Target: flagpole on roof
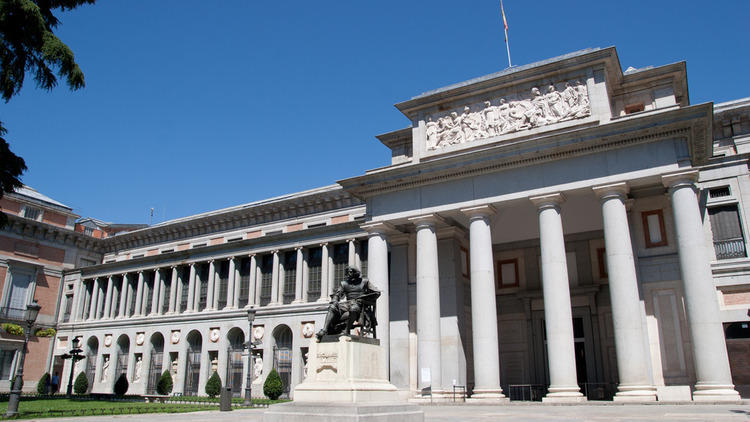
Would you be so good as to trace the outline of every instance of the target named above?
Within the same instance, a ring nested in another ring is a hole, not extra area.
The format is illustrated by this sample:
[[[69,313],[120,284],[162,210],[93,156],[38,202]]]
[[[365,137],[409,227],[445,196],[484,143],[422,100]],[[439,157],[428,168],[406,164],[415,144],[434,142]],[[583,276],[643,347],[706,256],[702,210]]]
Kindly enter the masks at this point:
[[[508,58],[508,62],[509,66],[507,67],[512,67],[509,47],[508,34],[508,26],[505,14],[502,0],[500,1],[501,5],[501,14],[503,22],[504,28],[505,37],[505,41]]]

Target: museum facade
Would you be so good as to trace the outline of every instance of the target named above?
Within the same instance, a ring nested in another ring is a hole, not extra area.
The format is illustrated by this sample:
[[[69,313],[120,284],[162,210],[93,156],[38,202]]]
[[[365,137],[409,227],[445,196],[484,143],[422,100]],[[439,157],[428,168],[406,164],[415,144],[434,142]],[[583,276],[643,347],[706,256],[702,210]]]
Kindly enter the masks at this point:
[[[584,50],[428,92],[395,105],[411,121],[410,127],[377,136],[392,153],[391,164],[325,187],[174,220],[96,240],[102,262],[64,271],[60,288],[57,333],[48,366],[67,378],[72,364],[60,358],[78,338],[86,356],[73,370],[87,374],[93,392],[110,393],[117,377],[126,373],[133,393],[153,393],[160,373],[171,370],[177,394],[202,396],[207,378],[215,371],[238,395],[251,378],[254,396],[262,395],[262,381],[272,368],[280,372],[288,395],[304,379],[308,347],[323,323],[329,296],[352,264],[383,292],[377,308],[379,337],[388,358],[390,379],[404,398],[421,398],[426,391],[437,401],[465,388],[472,400],[542,399],[553,403],[593,400],[738,400],[750,388],[748,309],[750,305],[750,260],[747,256],[748,141],[750,137],[750,100],[690,105],[685,62],[623,72],[614,48]],[[252,339],[252,363],[244,344]],[[246,310],[256,311],[251,327]]]

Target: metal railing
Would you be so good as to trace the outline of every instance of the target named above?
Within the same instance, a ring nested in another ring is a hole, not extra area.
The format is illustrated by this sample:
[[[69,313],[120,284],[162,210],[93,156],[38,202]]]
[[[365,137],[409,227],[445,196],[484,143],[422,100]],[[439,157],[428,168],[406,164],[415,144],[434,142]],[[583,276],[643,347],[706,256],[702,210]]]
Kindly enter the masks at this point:
[[[588,400],[612,400],[616,392],[616,384],[612,383],[587,383],[589,382],[581,384],[582,393],[585,395]]]
[[[19,321],[23,321],[26,308],[1,307],[0,308],[0,319]]]
[[[726,240],[714,241],[714,247],[717,259],[719,260],[746,257],[745,243],[743,238],[735,238]]]
[[[511,401],[541,401],[547,392],[547,386],[542,384],[516,384],[508,386],[508,396]]]

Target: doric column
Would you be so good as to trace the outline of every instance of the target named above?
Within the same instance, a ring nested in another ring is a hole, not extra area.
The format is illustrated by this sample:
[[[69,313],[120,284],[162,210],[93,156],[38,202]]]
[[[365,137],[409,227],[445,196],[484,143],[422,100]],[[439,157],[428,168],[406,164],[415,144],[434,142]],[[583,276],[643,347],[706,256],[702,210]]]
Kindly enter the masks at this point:
[[[495,209],[490,205],[483,205],[460,210],[470,218],[470,252],[471,312],[475,386],[473,390],[472,399],[507,401],[500,385],[500,369],[495,280],[492,244],[492,237],[489,217],[495,213]]]
[[[303,247],[296,247],[296,258],[295,281],[295,298],[292,303],[302,303],[303,287]]]
[[[677,245],[685,295],[685,303],[692,342],[696,379],[695,391],[693,397],[695,401],[737,401],[741,398],[733,386],[716,290],[714,284],[707,247],[708,243],[703,230],[701,214],[696,194],[697,171],[692,170],[662,177],[662,181],[669,189],[677,237]]]
[[[302,275],[302,295],[301,300],[304,304],[308,302],[309,278],[309,249],[303,247],[302,261],[301,265]]]
[[[81,320],[82,311],[83,307],[83,299],[82,299],[85,295],[85,281],[81,279],[75,286],[74,299],[74,306],[71,321],[77,321]]]
[[[250,260],[249,278],[248,283],[249,283],[248,290],[248,298],[247,307],[251,306],[256,305],[257,298],[256,294],[257,274],[257,261],[256,254],[249,254]]]
[[[629,188],[625,182],[592,188],[601,200],[605,241],[605,246],[616,351],[619,383],[615,401],[656,401],[656,392],[649,374],[649,360],[645,334],[640,316],[641,312],[635,265],[625,202]]]
[[[348,249],[348,266],[356,266],[356,248],[355,239],[348,239],[347,242],[348,246],[347,251]]]
[[[237,308],[235,301],[235,272],[236,264],[235,257],[230,257],[228,260],[228,275],[227,286],[226,301],[225,309]]]
[[[161,270],[157,268],[154,270],[154,274],[152,293],[152,304],[149,314],[154,315],[158,314],[160,307],[161,290],[162,279],[161,274]]]
[[[439,219],[437,215],[431,214],[410,219],[416,226],[417,249],[416,266],[417,290],[416,294],[417,314],[417,354],[418,386],[420,390],[425,387],[431,386],[433,391],[442,391],[441,360],[441,343],[440,288],[436,224]]]
[[[586,400],[580,392],[577,381],[571,306],[567,265],[560,206],[565,198],[561,193],[529,198],[538,207],[541,253],[543,294],[550,382],[548,393],[542,400],[549,402],[577,402]]]
[[[186,308],[186,312],[192,312],[197,310],[197,305],[194,300],[196,288],[196,263],[190,263],[189,275],[188,286],[188,298]]]
[[[271,296],[269,305],[277,305],[281,303],[280,296],[279,275],[279,250],[273,250],[272,276]]]
[[[121,318],[125,317],[127,303],[128,291],[128,273],[123,273],[122,276],[122,282],[120,292],[118,313],[117,314],[117,318]]]
[[[113,291],[113,275],[110,275],[108,278],[105,296],[104,312],[103,319],[109,319],[111,314],[112,299]]]
[[[142,316],[143,289],[144,283],[144,278],[143,271],[138,271],[138,277],[135,304],[135,316]]]
[[[213,259],[209,261],[208,279],[207,292],[207,300],[206,309],[211,310],[215,309],[215,305],[214,301],[215,295],[215,263]]]
[[[95,278],[93,282],[92,295],[91,294],[90,308],[88,320],[92,320],[97,318],[97,311],[98,311],[97,307],[98,303],[99,287],[99,278]]]
[[[389,362],[390,350],[390,307],[388,261],[388,241],[387,234],[394,231],[393,227],[386,223],[373,223],[363,225],[362,228],[368,232],[368,279],[381,293],[376,304],[376,317],[378,324],[376,328],[377,337],[381,343],[381,349],[385,354],[385,358],[384,362]]]
[[[168,313],[171,314],[175,312],[176,302],[177,298],[178,276],[178,266],[171,266],[171,274],[170,291],[168,307]]]
[[[326,303],[330,301],[329,292],[329,256],[328,243],[321,243],[321,285],[320,289],[321,293],[318,302],[324,302]]]

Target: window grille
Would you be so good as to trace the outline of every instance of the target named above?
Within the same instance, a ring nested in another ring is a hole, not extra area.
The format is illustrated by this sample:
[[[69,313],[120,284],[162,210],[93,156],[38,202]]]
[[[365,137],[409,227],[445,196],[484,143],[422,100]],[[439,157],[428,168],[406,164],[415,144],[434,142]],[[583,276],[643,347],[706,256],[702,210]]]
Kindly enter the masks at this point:
[[[69,322],[71,314],[73,301],[73,296],[74,295],[70,294],[65,296],[65,310],[63,316],[63,322]]]
[[[199,270],[196,281],[199,285],[199,292],[198,311],[202,311],[206,308],[207,300],[209,268],[209,264],[203,264],[199,266]]]
[[[322,268],[321,264],[322,256],[322,247],[317,247],[309,250],[308,255],[308,301],[315,301],[319,299],[321,294],[321,272]]]
[[[334,286],[338,286],[345,278],[345,270],[348,264],[348,243],[344,243],[340,244],[334,245],[333,252],[333,258]]]
[[[229,263],[226,259],[219,262],[217,275],[219,284],[218,293],[219,297],[217,299],[218,305],[217,309],[223,309],[227,304],[228,283]]]
[[[287,304],[292,302],[295,296],[296,276],[296,268],[297,264],[296,255],[297,255],[296,251],[289,251],[284,254],[283,267],[284,274],[283,291],[283,303]]]
[[[712,229],[714,246],[716,257],[719,260],[746,257],[745,243],[736,203],[722,206],[710,207],[708,210],[709,217]]]
[[[369,244],[367,239],[366,239],[359,242],[360,248],[359,252],[360,262],[360,269],[362,277],[367,277],[368,273],[368,262]]]
[[[239,285],[239,307],[242,308],[246,306],[248,302],[248,297],[250,289],[250,258],[244,258],[240,260],[239,267],[239,274],[240,278]]]
[[[33,220],[37,221],[41,219],[42,210],[39,208],[27,206],[25,206],[24,209],[23,217]]]
[[[180,303],[179,309],[183,312],[187,310],[187,306],[189,298],[188,296],[189,292],[189,281],[190,271],[189,267],[182,267],[180,275],[181,282]]]
[[[271,297],[272,283],[273,261],[273,254],[267,254],[262,257],[261,262],[261,288],[260,303],[262,307],[270,303]]]
[[[709,189],[709,198],[713,199],[716,198],[727,197],[731,195],[730,189],[729,186],[722,186],[724,187],[713,188]]]

